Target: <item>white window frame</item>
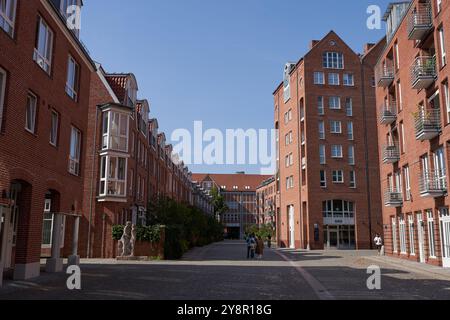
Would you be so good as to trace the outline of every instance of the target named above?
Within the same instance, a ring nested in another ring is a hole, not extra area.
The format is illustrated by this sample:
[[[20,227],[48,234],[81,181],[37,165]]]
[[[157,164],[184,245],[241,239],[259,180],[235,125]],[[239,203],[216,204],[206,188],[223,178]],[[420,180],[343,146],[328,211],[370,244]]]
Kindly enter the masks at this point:
[[[346,115],[349,117],[353,117],[353,99],[351,98],[346,98],[345,104],[346,106]]]
[[[78,176],[80,175],[80,171],[81,151],[81,142],[82,138],[81,131],[75,127],[71,125],[70,145],[69,152],[69,165],[68,169],[69,173],[74,174],[72,175]],[[74,153],[76,154],[72,154],[72,151],[76,152]],[[75,137],[76,141],[74,143],[74,139]],[[71,149],[76,148],[75,151]],[[72,146],[76,143],[74,147]]]
[[[435,224],[433,212],[432,210],[426,210],[427,218],[427,225],[428,237],[429,253],[429,257],[433,259],[436,259],[436,247],[435,228]]]
[[[397,41],[394,45],[395,57],[395,66],[396,70],[399,70],[400,66],[400,62],[399,47],[398,43]]]
[[[317,85],[325,85],[325,76],[324,72],[314,72],[314,84]]]
[[[329,106],[330,110],[341,110],[341,97],[337,96],[330,96],[329,99]],[[337,101],[338,103],[337,107],[332,101],[335,102]]]
[[[59,113],[54,110],[52,110],[51,113],[51,119],[50,124],[51,122],[50,130],[50,134],[49,143],[54,146],[56,147],[58,145],[58,141],[59,121]],[[56,119],[56,122],[53,121]]]
[[[319,96],[317,97],[317,101],[318,115],[320,115],[321,116],[325,114],[324,99],[324,97],[323,96]]]
[[[397,82],[398,98],[399,101],[398,106],[398,110],[401,111],[403,110],[403,100],[402,87],[401,82],[399,79]]]
[[[343,53],[337,52],[324,52],[323,57],[323,68],[330,69],[344,69],[344,57]]]
[[[333,170],[332,175],[332,180],[334,184],[344,184],[345,180],[344,177],[344,171],[342,170]]]
[[[348,139],[349,141],[353,141],[354,139],[354,129],[353,122],[351,121],[347,123],[347,127]]]
[[[355,189],[356,189],[357,185],[356,180],[356,171],[353,170],[349,172],[350,179],[349,177],[350,188]]]
[[[323,188],[327,188],[327,175],[325,170],[320,170],[320,187]]]
[[[105,155],[101,157],[100,180],[100,187],[99,194],[100,196],[121,197],[127,197],[127,183],[128,161],[126,157],[122,157],[113,155]],[[119,170],[120,168],[119,163],[121,160],[124,161],[123,174],[123,179],[119,179]],[[114,171],[115,172],[111,172],[111,165],[114,158],[116,162],[116,167]],[[113,188],[110,190],[116,190],[116,192],[109,192],[109,185],[111,184]],[[123,190],[120,194],[117,190]]]
[[[398,253],[397,235],[397,225],[396,218],[391,218],[392,236],[393,247],[393,251],[394,253]]]
[[[55,219],[54,220],[55,216],[53,213],[48,212],[44,212],[43,221],[51,221],[50,234],[50,239],[49,243],[42,243],[40,248],[49,249],[52,247],[53,236],[53,232]],[[64,214],[61,218],[60,246],[61,249],[64,248],[65,231],[66,221],[66,217]],[[51,218],[45,217],[47,215],[51,215]],[[43,226],[43,230],[41,231],[44,231],[44,223]]]
[[[356,164],[355,159],[355,147],[352,145],[350,145],[348,149],[348,153],[349,163],[350,165],[354,165]]]
[[[323,121],[319,121],[319,125],[318,123],[319,129],[319,139],[321,140],[325,140],[326,138],[325,126],[325,122]]]
[[[329,73],[328,76],[328,84],[331,86],[339,86],[340,84],[340,77],[339,73]]]
[[[404,168],[403,166],[403,175],[405,182],[405,190],[406,194],[405,197],[406,201],[410,201],[412,196],[411,189],[410,173],[409,166],[405,166]]]
[[[35,46],[34,50],[33,59],[45,72],[49,74],[51,73],[52,64],[53,48],[54,34],[44,19],[40,16],[38,16],[38,27]],[[36,48],[36,46],[39,47],[40,40],[41,28],[45,28],[45,40],[44,38],[45,43],[43,48],[44,52],[39,52],[39,48]]]
[[[27,97],[26,107],[25,120],[25,129],[29,132],[33,134],[37,133],[36,132],[36,122],[37,110],[38,100],[37,96],[30,92],[28,92]],[[29,112],[31,111],[32,113],[31,118],[29,119]],[[33,105],[30,105],[30,101],[34,101]],[[31,110],[28,108],[32,107],[32,109]],[[29,120],[32,122],[30,123],[29,124]]]
[[[343,146],[341,145],[332,145],[331,148],[331,157],[335,159],[342,159],[343,157]]]
[[[78,98],[78,94],[77,92],[79,84],[80,68],[79,64],[76,61],[70,54],[68,58],[67,71],[66,92],[70,98],[77,102]]]
[[[129,142],[129,138],[130,118],[128,114],[115,111],[116,110],[108,110],[103,112],[102,123],[103,132],[102,133],[103,137],[102,144],[102,150],[111,150],[124,152],[128,152]],[[112,125],[114,120],[115,122],[117,115],[119,121],[116,129],[114,130],[117,132],[112,132]],[[115,138],[118,142],[115,143],[119,146],[117,148],[113,148],[112,143]],[[125,124],[126,128],[122,128],[124,118],[126,118]],[[107,116],[107,127],[105,127],[105,116]],[[126,134],[121,134],[123,130]],[[134,148],[132,148],[132,153],[134,153]],[[139,154],[138,159],[139,161]],[[134,147],[134,141],[133,144]]]
[[[414,215],[410,214],[409,216],[408,214],[408,223],[409,241],[410,256],[415,256],[416,253],[415,248],[415,228]]]
[[[5,100],[6,90],[7,74],[5,70],[1,68],[0,69],[0,74],[1,78],[0,87],[0,133],[2,129],[3,117],[4,106]]]
[[[355,84],[354,78],[354,74],[350,73],[344,73],[343,76],[343,84],[344,86],[348,86],[353,87]]]
[[[326,163],[326,146],[324,145],[320,145],[319,148],[319,157],[320,163],[321,165],[325,165]]]
[[[330,130],[331,134],[342,134],[342,122],[337,120],[331,120],[330,123]]]
[[[406,226],[406,222],[403,216],[399,218],[399,222],[400,248],[400,253],[406,255],[407,253],[407,245]]]
[[[445,34],[443,26],[441,26],[438,31],[439,33],[440,52],[441,60],[441,67],[442,67],[446,66],[447,62],[447,57],[445,43]]]
[[[0,28],[6,32],[9,36],[13,38],[14,36],[15,29],[15,25],[17,6],[17,0],[2,0],[2,1],[6,1],[5,9],[6,8],[12,8],[12,12],[10,12],[10,16],[8,16],[6,12],[2,10],[1,4],[0,0],[0,17],[2,21],[2,24],[0,24]],[[8,7],[8,3],[10,4]]]

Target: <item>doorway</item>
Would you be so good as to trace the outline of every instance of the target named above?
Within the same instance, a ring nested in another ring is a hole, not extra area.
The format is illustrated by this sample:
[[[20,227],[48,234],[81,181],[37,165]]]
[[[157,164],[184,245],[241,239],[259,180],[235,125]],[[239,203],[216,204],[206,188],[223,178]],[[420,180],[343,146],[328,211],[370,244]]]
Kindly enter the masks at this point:
[[[450,268],[450,213],[448,208],[443,208],[441,209],[440,210],[440,230],[442,247],[443,267],[446,268]]]
[[[293,207],[292,205],[288,207],[289,217],[289,246],[291,249],[295,249],[295,218],[294,205]]]

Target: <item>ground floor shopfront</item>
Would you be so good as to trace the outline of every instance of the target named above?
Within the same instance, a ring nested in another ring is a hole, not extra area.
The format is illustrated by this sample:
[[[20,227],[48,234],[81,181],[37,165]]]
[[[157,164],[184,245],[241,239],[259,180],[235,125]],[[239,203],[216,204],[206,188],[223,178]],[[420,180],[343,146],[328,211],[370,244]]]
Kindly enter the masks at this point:
[[[442,207],[438,209],[428,209],[411,213],[394,215],[390,216],[388,221],[385,221],[385,237],[386,251],[388,255],[428,264],[450,268],[450,212],[448,207]]]

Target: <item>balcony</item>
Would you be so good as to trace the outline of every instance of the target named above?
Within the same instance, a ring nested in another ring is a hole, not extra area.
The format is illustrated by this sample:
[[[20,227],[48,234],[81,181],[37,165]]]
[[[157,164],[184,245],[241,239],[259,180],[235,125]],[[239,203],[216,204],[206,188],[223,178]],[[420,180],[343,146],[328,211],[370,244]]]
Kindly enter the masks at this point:
[[[386,105],[386,103],[382,106],[381,111],[380,119],[380,123],[384,125],[389,125],[396,121],[397,119],[397,110],[395,102],[391,102],[390,104]]]
[[[385,206],[388,207],[401,207],[403,204],[403,197],[402,193],[397,190],[393,189],[395,190],[388,189],[385,193]]]
[[[377,72],[377,82],[379,87],[381,87],[385,88],[389,86],[393,83],[394,79],[394,70],[393,66],[383,65]]]
[[[409,40],[423,40],[425,36],[429,33],[433,26],[432,21],[432,16],[431,3],[427,1],[426,3],[419,3],[415,11],[410,14],[408,22],[408,36]]]
[[[416,140],[423,141],[430,140],[436,137],[441,133],[441,129],[440,110],[438,109],[434,109],[429,111],[421,111],[415,115],[415,124]]]
[[[399,147],[395,145],[387,145],[389,146],[384,146],[383,151],[383,162],[384,164],[395,163],[399,161],[400,159],[400,154]]]
[[[413,89],[419,90],[428,88],[435,80],[437,76],[436,65],[436,56],[422,56],[416,58],[411,67],[411,84]]]
[[[436,172],[423,174],[419,181],[420,193],[422,197],[431,197],[435,198],[444,196],[447,192],[447,185],[445,171],[439,170]]]

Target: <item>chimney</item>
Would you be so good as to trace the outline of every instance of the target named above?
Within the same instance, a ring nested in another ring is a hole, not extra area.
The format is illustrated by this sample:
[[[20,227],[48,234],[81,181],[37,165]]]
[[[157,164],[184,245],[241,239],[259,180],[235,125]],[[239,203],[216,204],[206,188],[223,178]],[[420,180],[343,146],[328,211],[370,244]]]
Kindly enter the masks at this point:
[[[364,50],[364,54],[365,54],[371,50],[375,45],[374,43],[367,43],[366,45],[365,43]]]
[[[313,40],[310,42],[309,49],[311,49],[321,41],[319,40]]]

